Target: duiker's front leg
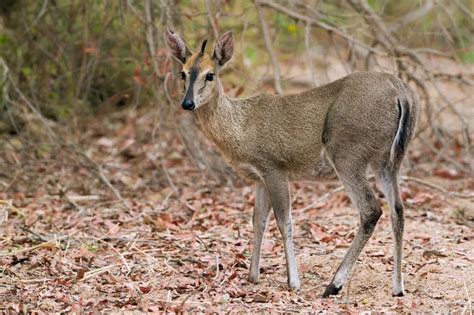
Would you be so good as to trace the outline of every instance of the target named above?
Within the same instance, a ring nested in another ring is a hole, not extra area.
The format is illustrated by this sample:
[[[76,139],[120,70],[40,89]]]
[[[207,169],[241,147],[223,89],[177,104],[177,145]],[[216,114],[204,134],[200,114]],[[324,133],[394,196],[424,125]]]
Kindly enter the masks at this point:
[[[271,205],[267,190],[263,182],[257,183],[255,199],[255,206],[253,214],[254,242],[254,244],[251,261],[249,277],[249,281],[253,283],[257,283],[259,278],[259,271],[261,252],[261,248],[263,237],[266,227],[269,213]]]
[[[291,289],[299,289],[300,287],[299,276],[294,253],[294,249],[292,235],[292,223],[290,199],[288,184],[288,181],[286,175],[280,174],[272,174],[265,177],[265,182],[270,198],[272,207],[273,207],[275,216],[283,241],[286,257],[288,280],[288,284]]]

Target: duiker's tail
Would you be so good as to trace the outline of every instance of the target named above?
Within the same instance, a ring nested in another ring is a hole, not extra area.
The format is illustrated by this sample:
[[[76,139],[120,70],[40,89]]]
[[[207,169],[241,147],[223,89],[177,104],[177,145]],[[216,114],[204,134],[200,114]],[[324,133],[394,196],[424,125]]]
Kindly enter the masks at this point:
[[[402,159],[404,155],[409,142],[413,134],[417,118],[418,112],[418,107],[417,99],[412,99],[412,107],[407,99],[402,102],[401,98],[397,98],[397,102],[399,113],[399,119],[397,131],[394,139],[392,145],[390,153],[390,164],[393,166],[399,163]]]

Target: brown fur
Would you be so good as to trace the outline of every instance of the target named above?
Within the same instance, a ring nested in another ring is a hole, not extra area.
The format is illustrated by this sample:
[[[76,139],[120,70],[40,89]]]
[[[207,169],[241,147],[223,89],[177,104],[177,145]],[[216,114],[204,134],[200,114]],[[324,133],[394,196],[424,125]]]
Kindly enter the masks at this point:
[[[395,264],[393,282],[393,294],[404,295],[401,267],[403,224],[403,208],[398,191],[397,175],[406,147],[413,133],[418,115],[418,96],[412,88],[391,74],[371,72],[355,73],[326,85],[297,94],[282,96],[263,94],[245,99],[231,99],[224,94],[222,85],[217,74],[233,53],[233,34],[227,33],[219,39],[212,57],[200,52],[191,56],[182,67],[187,71],[198,64],[199,73],[210,70],[216,72],[216,78],[208,83],[201,74],[195,84],[200,92],[192,94],[197,104],[196,115],[202,131],[215,144],[229,162],[257,182],[256,201],[253,220],[254,224],[255,239],[249,278],[253,283],[258,281],[261,244],[270,208],[272,207],[283,239],[287,263],[289,287],[296,289],[300,286],[293,246],[290,200],[287,181],[298,179],[317,179],[337,174],[360,215],[360,227],[350,248],[324,295],[328,296],[337,293],[345,282],[357,258],[371,235],[382,212],[366,178],[366,170],[370,165],[382,183],[383,189],[392,211],[393,232],[396,240],[394,248]]]
[[[182,67],[182,71],[189,72],[193,66],[197,66],[200,71],[209,70],[215,71],[215,65],[214,63],[208,54],[205,54],[201,57],[199,53],[194,53],[186,62]]]
[[[327,146],[335,158],[348,152],[375,162],[381,159],[389,153],[398,126],[398,111],[395,98],[409,98],[409,103],[413,104],[417,101],[416,96],[409,86],[402,84],[400,90],[396,89],[392,82],[400,80],[389,74],[366,72],[351,75],[324,86],[295,95],[281,96],[263,94],[247,99],[233,100],[224,95],[219,82],[210,101],[196,112],[202,130],[210,140],[214,142],[230,163],[238,168],[250,165],[254,167],[253,171],[264,172],[268,168],[277,168],[289,173],[291,179],[315,179],[323,177],[320,173],[327,174],[327,148],[324,152],[323,135],[325,126],[328,139]],[[371,101],[367,102],[366,95],[371,95]]]

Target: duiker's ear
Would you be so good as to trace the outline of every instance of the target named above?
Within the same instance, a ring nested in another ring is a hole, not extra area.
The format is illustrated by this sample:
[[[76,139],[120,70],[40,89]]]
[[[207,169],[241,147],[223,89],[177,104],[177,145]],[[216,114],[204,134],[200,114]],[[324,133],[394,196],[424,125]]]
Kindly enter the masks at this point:
[[[167,28],[164,33],[164,38],[170,52],[177,60],[183,64],[185,63],[187,58],[190,54],[190,52],[187,48],[182,38],[170,28]]]
[[[234,37],[232,32],[227,32],[221,36],[217,42],[214,49],[213,58],[216,63],[220,67],[224,66],[231,58],[233,54],[234,50]]]

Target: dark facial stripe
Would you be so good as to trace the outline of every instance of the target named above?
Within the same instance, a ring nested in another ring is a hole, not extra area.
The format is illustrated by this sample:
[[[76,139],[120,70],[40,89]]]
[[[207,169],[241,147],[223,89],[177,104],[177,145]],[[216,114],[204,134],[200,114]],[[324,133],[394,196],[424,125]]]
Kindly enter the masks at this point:
[[[193,95],[194,85],[197,79],[199,72],[198,68],[194,66],[191,69],[190,74],[189,85],[185,95],[185,98],[183,99],[188,99],[193,100]]]
[[[194,85],[197,79],[199,72],[200,63],[201,63],[203,55],[203,52],[200,52],[198,56],[195,59],[192,64],[189,76],[190,76],[188,89],[186,91],[184,99],[189,99],[193,100]]]

